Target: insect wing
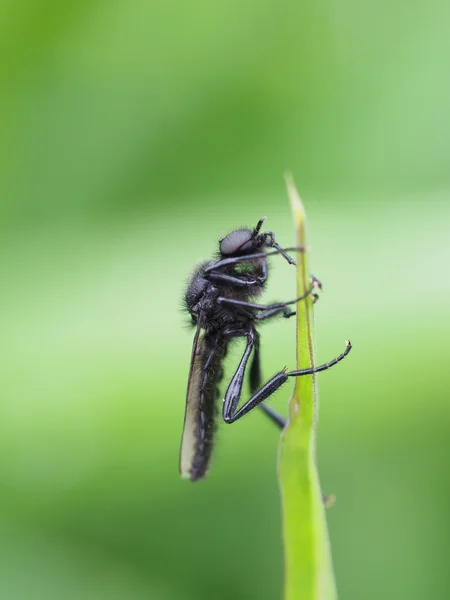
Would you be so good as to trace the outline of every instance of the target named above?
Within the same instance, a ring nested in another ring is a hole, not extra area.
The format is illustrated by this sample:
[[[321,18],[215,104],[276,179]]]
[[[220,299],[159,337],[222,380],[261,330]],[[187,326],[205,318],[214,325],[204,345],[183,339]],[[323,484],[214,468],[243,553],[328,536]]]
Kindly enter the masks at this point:
[[[189,376],[186,400],[185,416],[181,446],[180,457],[180,472],[182,477],[188,479],[193,479],[193,470],[198,439],[198,414],[200,398],[200,394],[203,372],[202,366],[204,362],[205,347],[204,340],[204,334],[199,320],[193,343]]]

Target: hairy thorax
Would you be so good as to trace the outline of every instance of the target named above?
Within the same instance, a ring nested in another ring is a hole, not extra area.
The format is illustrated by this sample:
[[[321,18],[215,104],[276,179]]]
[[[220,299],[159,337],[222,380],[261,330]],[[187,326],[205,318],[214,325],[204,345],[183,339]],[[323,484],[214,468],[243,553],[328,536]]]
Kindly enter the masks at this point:
[[[256,261],[246,261],[221,270],[225,275],[238,276],[243,281],[248,281],[248,285],[236,285],[229,283],[210,281],[205,273],[205,269],[215,263],[211,262],[201,263],[194,271],[189,281],[185,298],[185,303],[194,324],[198,322],[200,307],[205,318],[206,329],[217,330],[227,328],[232,324],[239,328],[252,319],[252,310],[248,309],[240,311],[220,303],[217,299],[228,298],[250,302],[257,298],[264,291],[264,282],[259,282],[262,272],[262,260]]]

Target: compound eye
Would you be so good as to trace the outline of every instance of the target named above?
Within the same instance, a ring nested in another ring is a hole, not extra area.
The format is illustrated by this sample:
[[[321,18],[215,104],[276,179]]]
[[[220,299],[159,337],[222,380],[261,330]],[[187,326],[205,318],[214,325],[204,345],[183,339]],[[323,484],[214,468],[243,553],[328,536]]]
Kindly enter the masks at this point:
[[[219,245],[221,254],[224,255],[229,255],[237,253],[241,251],[251,250],[252,246],[252,232],[249,230],[237,230],[232,232],[225,237],[221,240]]]

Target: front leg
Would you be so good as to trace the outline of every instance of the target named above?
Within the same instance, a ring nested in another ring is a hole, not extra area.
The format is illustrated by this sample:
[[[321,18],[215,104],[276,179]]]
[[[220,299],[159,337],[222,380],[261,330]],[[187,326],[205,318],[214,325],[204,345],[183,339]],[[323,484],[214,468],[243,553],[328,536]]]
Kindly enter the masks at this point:
[[[251,260],[266,258],[270,256],[278,254],[282,254],[288,251],[302,252],[307,249],[303,246],[296,246],[283,249],[278,249],[274,251],[266,252],[259,252],[251,254],[243,255],[235,257],[221,258],[214,263],[205,268],[205,274],[219,268],[226,266],[240,263]],[[289,261],[291,265],[296,263],[291,258]]]
[[[267,265],[265,259],[259,263],[260,269],[260,273],[251,277],[251,278],[242,274],[235,274],[231,275],[222,272],[218,269],[223,266],[227,259],[224,260],[217,263],[206,268],[204,274],[204,278],[208,280],[226,283],[241,287],[252,287],[256,285],[262,285],[267,279]]]
[[[217,272],[210,272],[206,274],[205,273],[204,278],[210,281],[213,281],[221,283],[227,283],[231,284],[235,286],[244,287],[250,288],[256,285],[260,285],[264,283],[267,277],[268,276],[255,277],[251,279],[239,276],[226,274]]]

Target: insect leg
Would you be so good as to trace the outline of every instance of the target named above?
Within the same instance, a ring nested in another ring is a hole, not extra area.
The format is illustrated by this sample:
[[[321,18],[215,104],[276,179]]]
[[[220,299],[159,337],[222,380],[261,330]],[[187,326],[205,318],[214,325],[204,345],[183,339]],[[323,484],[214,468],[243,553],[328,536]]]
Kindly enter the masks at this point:
[[[296,370],[286,373],[287,376],[300,376],[309,375],[326,370],[330,368],[342,360],[347,356],[350,351],[352,347],[351,343],[348,339],[346,342],[346,347],[343,353],[342,353],[331,361],[322,365],[318,367],[314,367],[306,369]]]
[[[260,354],[260,338],[259,334],[255,330],[254,335],[254,350],[252,363],[250,367],[249,379],[250,387],[251,392],[254,393],[261,385],[261,379]]]
[[[314,280],[312,284],[308,290],[301,296],[292,301],[277,303],[266,305],[262,305],[251,303],[244,301],[236,299],[223,297],[222,296],[217,298],[217,302],[220,303],[229,304],[235,306],[240,306],[257,310],[266,311],[277,309],[280,310],[291,304],[295,304],[300,301],[304,299],[311,294],[315,300],[317,299],[316,295],[312,293],[317,286],[316,280]]]
[[[240,398],[242,390],[242,381],[248,359],[254,344],[253,334],[249,331],[247,346],[238,368],[229,385],[225,396],[223,408],[223,418],[226,423],[232,423],[240,418],[269,397],[291,377],[310,375],[330,368],[343,359],[351,351],[351,343],[347,341],[345,351],[333,360],[325,364],[316,367],[288,372],[284,369],[277,373],[250,398],[240,409],[236,411]]]
[[[219,273],[211,272],[205,275],[205,279],[215,281],[227,283],[234,285],[246,287],[251,287],[257,284],[259,282],[255,279],[246,279],[235,276]]]
[[[266,261],[261,261],[259,265],[261,270],[260,274],[252,278],[251,279],[245,276],[225,274],[217,270],[217,266],[213,265],[209,270],[205,270],[204,277],[208,280],[223,282],[245,287],[247,286],[262,285],[267,279],[267,265]]]
[[[222,414],[223,418],[226,423],[232,423],[238,419],[268,398],[283,384],[287,381],[288,377],[284,371],[279,372],[273,377],[261,388],[236,412],[239,402],[242,390],[242,379],[251,349],[247,352],[249,345],[248,344],[240,364],[227,390],[225,395]]]
[[[259,335],[256,332],[253,358],[250,370],[250,389],[253,394],[261,385],[260,353]],[[284,428],[286,421],[284,418],[271,408],[262,403],[258,406],[270,419],[274,423],[280,428]]]
[[[319,298],[318,294],[312,292],[311,290],[320,285],[320,289],[322,289],[321,284],[313,275],[311,277],[313,283],[312,287],[308,290],[304,296],[298,298],[294,301],[290,302],[271,305],[270,304],[271,308],[264,309],[261,313],[253,313],[253,316],[256,320],[261,321],[276,315],[283,311],[283,318],[289,318],[296,315],[296,311],[291,311],[287,305],[297,302],[303,299],[309,295],[311,295],[314,305]],[[253,305],[254,309],[257,305]]]
[[[258,344],[255,331],[251,328],[247,333],[247,345],[237,369],[228,387],[225,395],[222,414],[225,422],[229,423],[233,422],[267,398],[288,379],[284,371],[277,374],[258,391],[252,397],[241,409],[236,412],[238,406],[242,391],[243,380],[248,361],[251,353]],[[253,371],[253,379],[252,384],[256,385],[258,376],[259,364],[259,358],[258,356],[256,366]]]
[[[285,427],[287,420],[274,410],[263,402],[258,406],[270,419],[274,423],[281,429]]]
[[[267,245],[274,247],[285,259],[289,264],[296,265],[296,263],[279,245],[275,240],[275,236],[274,236],[273,232],[268,232],[265,234],[269,237],[270,241]]]
[[[214,263],[205,268],[205,273],[210,272],[222,267],[247,261],[259,259],[266,258],[273,255],[285,253],[286,250],[291,251],[302,252],[306,250],[306,247],[298,246],[294,247],[291,247],[284,250],[280,248],[273,251],[265,252],[261,252],[245,255],[235,257],[231,257],[218,260]]]
[[[291,311],[287,306],[282,308],[275,308],[266,310],[259,313],[253,314],[254,318],[259,321],[265,320],[272,317],[277,315],[282,312],[284,318],[288,318],[294,316],[296,313],[296,311]]]

